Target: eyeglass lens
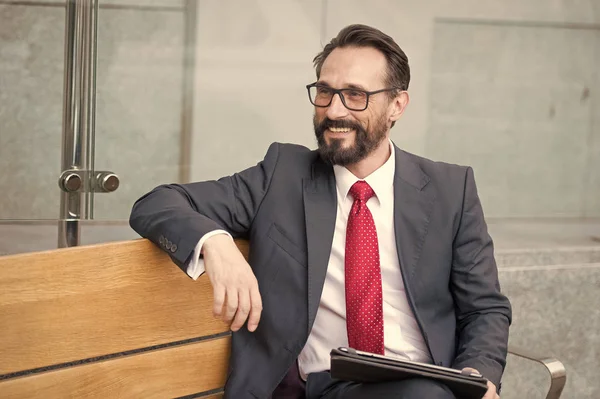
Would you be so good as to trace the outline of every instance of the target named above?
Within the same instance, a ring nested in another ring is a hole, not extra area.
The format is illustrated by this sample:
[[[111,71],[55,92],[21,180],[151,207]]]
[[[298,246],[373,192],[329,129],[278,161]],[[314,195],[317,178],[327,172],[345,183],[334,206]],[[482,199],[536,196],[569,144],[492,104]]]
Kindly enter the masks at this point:
[[[346,107],[352,110],[361,110],[366,109],[368,94],[360,90],[350,89],[341,89],[340,94],[343,102]],[[311,102],[316,106],[325,107],[330,106],[335,91],[329,87],[321,86],[312,86],[309,90]]]

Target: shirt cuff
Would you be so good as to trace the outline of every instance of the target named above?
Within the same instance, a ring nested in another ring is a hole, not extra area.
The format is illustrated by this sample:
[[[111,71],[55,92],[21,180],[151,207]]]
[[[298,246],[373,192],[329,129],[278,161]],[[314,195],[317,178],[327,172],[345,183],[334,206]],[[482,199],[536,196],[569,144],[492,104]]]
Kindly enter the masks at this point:
[[[199,241],[195,248],[190,261],[187,267],[187,273],[193,280],[197,280],[205,271],[204,259],[201,258],[201,251],[204,244],[207,239],[215,235],[221,234],[225,234],[232,238],[232,237],[227,231],[223,230],[214,230],[204,235]]]

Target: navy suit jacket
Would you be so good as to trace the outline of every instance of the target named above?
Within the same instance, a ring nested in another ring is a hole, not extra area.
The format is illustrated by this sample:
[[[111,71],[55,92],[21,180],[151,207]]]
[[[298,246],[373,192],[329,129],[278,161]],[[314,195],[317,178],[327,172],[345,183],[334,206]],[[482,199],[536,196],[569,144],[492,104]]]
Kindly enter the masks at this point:
[[[175,263],[184,271],[197,243],[204,234],[216,229],[224,229],[234,236],[251,240],[249,262],[258,281],[263,303],[263,311],[259,326],[253,334],[244,328],[233,334],[230,367],[225,389],[226,398],[266,398],[271,394],[298,356],[308,337],[318,309],[332,244],[337,206],[335,178],[332,167],[322,162],[317,152],[298,145],[273,143],[262,162],[239,173],[214,181],[159,186],[135,202],[129,223],[141,235],[164,247],[158,240],[162,236],[177,246],[175,252],[167,251]],[[511,311],[509,301],[500,291],[491,238],[488,233],[471,168],[430,161],[396,148],[396,167],[394,181],[394,225],[400,266],[409,302],[435,364],[453,368],[474,367],[498,387],[505,364]]]

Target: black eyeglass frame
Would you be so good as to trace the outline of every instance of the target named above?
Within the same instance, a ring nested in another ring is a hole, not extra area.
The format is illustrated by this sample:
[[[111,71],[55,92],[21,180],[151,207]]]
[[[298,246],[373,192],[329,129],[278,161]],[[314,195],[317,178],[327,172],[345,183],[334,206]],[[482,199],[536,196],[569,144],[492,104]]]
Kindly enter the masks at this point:
[[[326,85],[319,85],[318,82],[314,82],[314,83],[306,85],[309,100],[311,104],[317,107],[324,108],[329,107],[331,104],[335,95],[338,94],[341,100],[343,105],[349,110],[358,112],[366,110],[368,108],[370,96],[384,92],[395,90],[401,90],[400,88],[396,87],[389,88],[372,91],[368,91],[360,89],[354,88],[335,89],[330,87]],[[366,98],[365,107],[361,109],[352,108],[347,105],[345,101],[345,98],[343,93],[349,91],[358,91],[366,94]],[[329,89],[333,93],[329,102],[327,105],[318,105],[314,103],[312,99],[310,93],[310,89],[313,87],[323,87]]]

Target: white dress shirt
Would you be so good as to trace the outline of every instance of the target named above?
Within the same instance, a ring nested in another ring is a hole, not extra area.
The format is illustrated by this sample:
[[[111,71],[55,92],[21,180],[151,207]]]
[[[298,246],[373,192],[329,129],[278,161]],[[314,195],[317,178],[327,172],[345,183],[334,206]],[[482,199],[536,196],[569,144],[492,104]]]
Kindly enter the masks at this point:
[[[390,141],[391,155],[385,164],[364,179],[374,189],[375,195],[367,201],[367,205],[373,216],[378,237],[382,282],[385,355],[408,360],[431,363],[430,355],[408,301],[400,269],[394,229],[394,196],[393,187],[395,168],[395,149]],[[330,369],[330,353],[331,349],[348,345],[345,304],[345,274],[344,270],[346,230],[348,215],[353,203],[349,190],[356,181],[360,180],[344,167],[335,165],[334,169],[337,194],[337,211],[333,241],[324,286],[316,318],[307,342],[298,359],[301,376],[305,379],[308,374]],[[195,248],[194,254],[187,268],[187,274],[195,280],[204,272],[204,261],[200,257],[202,245],[211,236],[227,232],[223,230],[216,230],[203,236]]]
[[[194,253],[187,267],[186,272],[192,279],[197,280],[205,271],[204,260],[201,256],[201,251],[203,246],[207,239],[215,235],[220,234],[225,234],[231,236],[227,231],[223,230],[215,230],[208,233],[201,237],[195,248]]]
[[[364,179],[374,191],[376,195],[368,200],[367,205],[374,219],[378,238],[382,282],[385,355],[408,360],[431,363],[430,355],[408,301],[400,269],[394,229],[394,197],[393,186],[395,170],[395,150],[390,141],[391,155],[385,164]],[[348,345],[346,325],[345,290],[345,246],[348,215],[354,201],[349,192],[351,187],[358,179],[348,169],[335,165],[334,169],[337,193],[337,211],[333,241],[323,290],[315,321],[307,342],[298,359],[301,376],[305,379],[308,374],[330,369],[330,349]]]

